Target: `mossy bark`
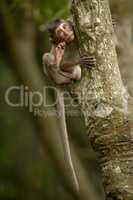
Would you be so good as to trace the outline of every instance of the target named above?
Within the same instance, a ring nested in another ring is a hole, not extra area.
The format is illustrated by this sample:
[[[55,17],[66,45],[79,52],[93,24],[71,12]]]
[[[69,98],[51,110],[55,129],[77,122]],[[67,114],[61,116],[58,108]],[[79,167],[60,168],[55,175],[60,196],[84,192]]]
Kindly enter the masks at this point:
[[[84,115],[90,141],[94,149],[99,154],[99,164],[100,164],[103,177],[103,184],[106,196],[106,200],[133,200],[133,124],[132,126],[133,118],[133,113],[132,100],[126,91],[123,85],[118,65],[113,36],[114,32],[112,25],[112,21],[110,13],[108,1],[106,0],[72,0],[72,13],[74,21],[76,25],[75,29],[76,29],[77,40],[79,44],[79,48],[80,54],[92,54],[96,56],[97,62],[97,66],[91,70],[83,69],[83,74],[82,79],[79,83],[72,85],[71,92],[77,93],[79,98],[79,104]]]

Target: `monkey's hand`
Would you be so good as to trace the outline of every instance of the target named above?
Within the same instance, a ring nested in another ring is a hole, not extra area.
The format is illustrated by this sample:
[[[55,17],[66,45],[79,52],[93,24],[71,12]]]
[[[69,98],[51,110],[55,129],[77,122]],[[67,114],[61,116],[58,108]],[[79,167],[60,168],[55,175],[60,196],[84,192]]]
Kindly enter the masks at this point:
[[[94,56],[90,56],[84,55],[83,57],[82,55],[79,61],[80,65],[86,67],[87,68],[91,68],[96,66],[96,58]]]
[[[56,46],[55,51],[55,56],[57,65],[61,65],[60,64],[63,58],[65,50],[66,44],[65,42],[61,42]]]

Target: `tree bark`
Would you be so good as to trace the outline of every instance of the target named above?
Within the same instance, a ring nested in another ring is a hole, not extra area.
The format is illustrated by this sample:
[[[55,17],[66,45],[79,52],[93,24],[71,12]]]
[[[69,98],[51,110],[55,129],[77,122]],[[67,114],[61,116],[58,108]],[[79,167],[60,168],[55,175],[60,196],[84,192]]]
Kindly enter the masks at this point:
[[[123,85],[118,65],[113,36],[114,34],[108,1],[106,0],[98,1],[100,0],[72,0],[72,12],[74,21],[76,25],[76,34],[79,45],[80,54],[95,54],[97,61],[97,66],[91,70],[83,69],[82,81],[71,86],[71,92],[77,93],[79,98],[79,104],[84,115],[90,141],[91,141],[92,146],[99,156],[99,162],[103,177],[103,183],[106,199],[107,200],[129,200],[133,199],[133,124],[132,126],[133,113],[132,100],[126,91]]]

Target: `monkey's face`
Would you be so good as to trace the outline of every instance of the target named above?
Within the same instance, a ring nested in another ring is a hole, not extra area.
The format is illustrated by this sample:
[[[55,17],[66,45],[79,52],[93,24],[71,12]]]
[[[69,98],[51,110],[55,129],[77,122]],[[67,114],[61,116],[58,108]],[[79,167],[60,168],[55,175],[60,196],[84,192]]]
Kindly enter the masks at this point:
[[[74,32],[72,27],[69,22],[64,22],[66,21],[63,22],[57,27],[55,32],[56,36],[60,41],[64,41],[68,44],[72,42],[74,39]]]

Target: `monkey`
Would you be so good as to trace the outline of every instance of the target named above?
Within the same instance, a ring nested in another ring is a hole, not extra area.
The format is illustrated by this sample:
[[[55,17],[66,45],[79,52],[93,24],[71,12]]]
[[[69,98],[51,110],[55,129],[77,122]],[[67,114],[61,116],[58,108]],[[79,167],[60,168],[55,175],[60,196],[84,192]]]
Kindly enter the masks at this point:
[[[69,46],[75,42],[75,34],[74,27],[73,23],[69,20],[59,19],[55,19],[48,25],[48,29],[51,43],[52,43],[52,47],[50,53],[45,53],[43,56],[43,61],[44,71],[46,75],[51,79],[54,84],[57,90],[57,110],[60,115],[59,120],[60,127],[61,133],[61,141],[63,145],[64,150],[65,158],[69,166],[68,166],[71,172],[74,186],[77,192],[78,190],[79,192],[79,185],[76,174],[73,164],[71,156],[69,143],[66,123],[65,112],[63,95],[64,91],[64,85],[70,84],[81,79],[81,69],[80,65],[85,67],[87,68],[91,68],[95,66],[96,62],[95,58],[92,56],[89,57],[85,55],[74,60],[64,60],[65,55],[68,47],[68,50],[70,53]]]

